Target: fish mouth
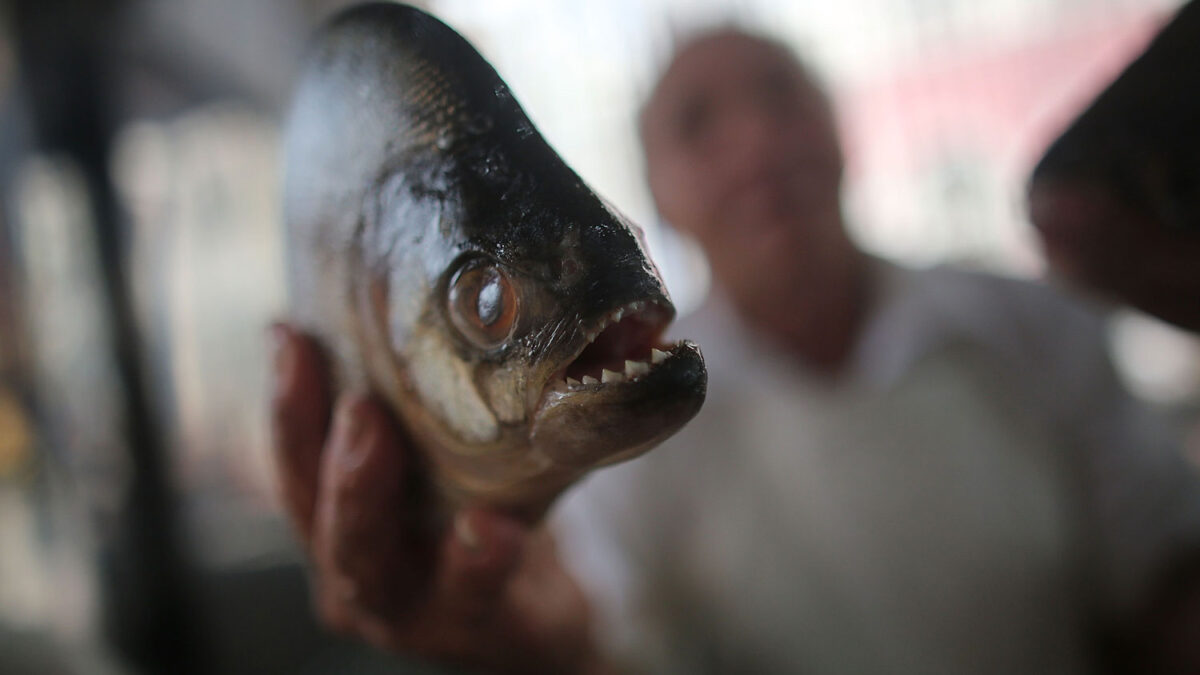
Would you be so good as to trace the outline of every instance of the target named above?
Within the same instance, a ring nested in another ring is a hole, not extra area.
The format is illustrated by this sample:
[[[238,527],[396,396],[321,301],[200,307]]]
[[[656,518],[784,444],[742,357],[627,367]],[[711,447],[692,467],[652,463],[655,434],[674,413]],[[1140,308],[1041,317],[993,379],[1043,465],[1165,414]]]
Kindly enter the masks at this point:
[[[547,383],[547,389],[556,392],[569,392],[638,380],[668,357],[670,345],[663,344],[660,339],[674,313],[670,306],[651,301],[635,301],[613,310],[602,316],[583,331],[586,341],[575,353],[566,365],[553,375]]]
[[[605,314],[582,331],[587,340],[567,363],[549,378],[534,416],[531,441],[559,463],[578,466],[595,466],[620,461],[644,452],[675,432],[698,411],[706,393],[707,373],[698,347],[690,341],[663,342],[661,338],[675,313],[671,305],[652,301],[634,301]]]

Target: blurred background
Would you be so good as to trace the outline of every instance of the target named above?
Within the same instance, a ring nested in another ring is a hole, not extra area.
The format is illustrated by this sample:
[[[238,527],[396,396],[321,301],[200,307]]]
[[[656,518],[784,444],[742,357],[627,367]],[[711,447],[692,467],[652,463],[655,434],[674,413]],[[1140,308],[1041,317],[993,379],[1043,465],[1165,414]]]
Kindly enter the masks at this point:
[[[344,2],[305,0],[26,0],[5,2],[0,33],[0,516],[0,673],[215,672],[396,672],[396,663],[323,634],[310,620],[302,562],[275,502],[268,450],[266,400],[270,370],[265,326],[286,313],[281,247],[279,131],[295,65],[310,29]],[[1180,3],[1176,0],[636,0],[431,0],[420,4],[466,35],[497,68],[549,141],[596,189],[643,226],[682,311],[697,304],[706,290],[706,272],[693,247],[657,224],[643,181],[634,123],[637,108],[678,34],[728,19],[775,35],[798,47],[829,85],[840,113],[849,159],[846,199],[855,234],[867,250],[911,264],[955,263],[1023,277],[1038,277],[1044,268],[1023,212],[1026,174],[1052,138],[1140,50]],[[1200,343],[1148,318],[1119,311],[1111,319],[1114,352],[1131,388],[1192,433],[1189,454],[1200,457]]]

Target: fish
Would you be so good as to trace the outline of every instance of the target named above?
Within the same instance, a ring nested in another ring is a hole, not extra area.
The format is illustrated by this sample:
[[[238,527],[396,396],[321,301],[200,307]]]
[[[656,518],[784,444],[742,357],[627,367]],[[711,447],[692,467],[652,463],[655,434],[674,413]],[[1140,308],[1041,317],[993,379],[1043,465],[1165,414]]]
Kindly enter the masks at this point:
[[[495,69],[462,36],[436,18],[411,6],[376,2],[342,10],[317,31],[301,64],[284,131],[283,194],[289,303],[292,320],[319,339],[329,354],[336,389],[369,388],[385,400],[415,447],[437,510],[445,514],[467,505],[483,505],[535,523],[563,491],[593,470],[641,455],[676,432],[698,412],[706,396],[707,372],[699,347],[691,341],[662,339],[676,313],[658,270],[648,255],[642,230],[587,186],[540,135]]]

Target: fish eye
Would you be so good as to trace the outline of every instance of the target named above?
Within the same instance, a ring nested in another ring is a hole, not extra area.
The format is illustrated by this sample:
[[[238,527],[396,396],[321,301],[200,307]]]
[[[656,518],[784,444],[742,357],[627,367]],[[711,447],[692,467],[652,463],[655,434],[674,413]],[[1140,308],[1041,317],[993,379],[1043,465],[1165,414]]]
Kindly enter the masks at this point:
[[[491,349],[499,346],[509,339],[516,323],[518,303],[515,287],[503,270],[496,265],[477,264],[464,267],[451,281],[448,297],[448,311],[454,327],[474,345],[483,349]]]

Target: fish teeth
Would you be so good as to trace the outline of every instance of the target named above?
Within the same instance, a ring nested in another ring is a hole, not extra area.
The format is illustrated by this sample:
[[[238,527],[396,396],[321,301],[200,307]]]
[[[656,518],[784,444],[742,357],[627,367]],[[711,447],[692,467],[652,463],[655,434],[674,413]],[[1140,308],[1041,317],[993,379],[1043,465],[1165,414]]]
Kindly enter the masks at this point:
[[[616,383],[624,381],[625,377],[621,374],[607,369],[602,370],[601,382],[605,384]]]
[[[624,306],[613,310],[606,315],[599,326],[594,331],[588,331],[584,333],[588,343],[594,342],[597,336],[606,328],[621,321],[624,317],[642,312],[652,303],[648,301],[635,301]]]
[[[582,385],[592,385],[599,384],[599,382],[596,378],[589,375],[584,375],[582,378]]]
[[[582,385],[580,381],[570,377],[566,377],[566,383],[571,387],[578,387]]]
[[[625,360],[625,376],[628,378],[633,378],[648,373],[651,369],[649,364],[639,361]]]
[[[658,364],[664,361],[669,357],[669,353],[664,351],[652,348],[651,353],[651,362],[654,364]]]

